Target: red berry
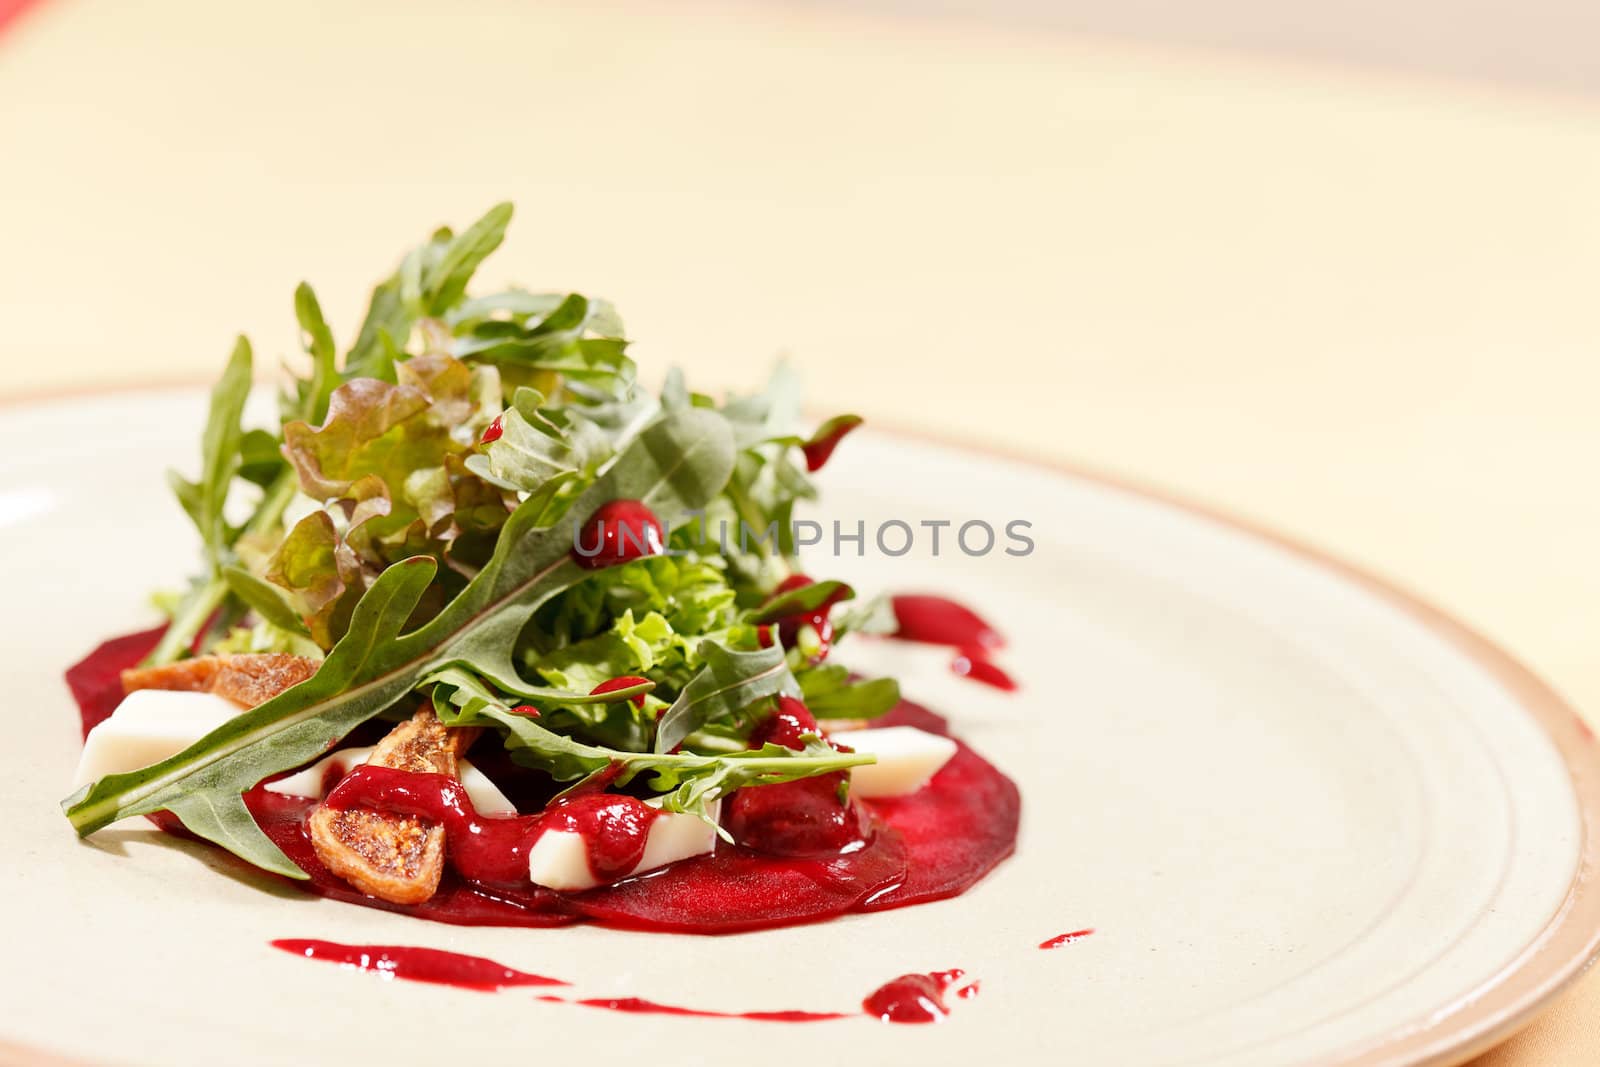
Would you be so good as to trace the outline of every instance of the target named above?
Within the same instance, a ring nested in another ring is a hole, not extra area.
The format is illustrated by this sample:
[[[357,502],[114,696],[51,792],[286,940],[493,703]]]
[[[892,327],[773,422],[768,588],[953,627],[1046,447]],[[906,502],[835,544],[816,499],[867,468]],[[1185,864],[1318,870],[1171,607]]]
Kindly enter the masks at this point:
[[[661,523],[649,508],[637,500],[613,500],[603,505],[576,530],[572,555],[579,565],[589,569],[600,569],[664,552],[664,537]]]

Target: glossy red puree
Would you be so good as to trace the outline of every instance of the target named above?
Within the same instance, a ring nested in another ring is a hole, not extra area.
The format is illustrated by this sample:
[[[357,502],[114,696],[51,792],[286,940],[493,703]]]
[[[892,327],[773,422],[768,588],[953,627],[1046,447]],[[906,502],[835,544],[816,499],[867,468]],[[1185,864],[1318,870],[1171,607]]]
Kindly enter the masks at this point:
[[[775,631],[777,640],[784,648],[794,648],[802,627],[810,626],[814,634],[817,647],[810,657],[811,663],[819,663],[825,660],[831,648],[834,632],[830,617],[831,607],[846,594],[846,588],[842,587],[812,611],[801,611],[777,618],[772,625],[759,628],[758,635],[762,647],[770,646]],[[774,590],[771,599],[815,583],[813,579],[803,574],[794,574],[783,580]]]
[[[999,649],[1006,643],[1000,633],[972,610],[953,600],[935,595],[896,595],[890,599],[898,626],[893,636],[901,640],[963,648]]]
[[[905,1023],[928,1023],[940,1021],[950,1013],[945,1000],[946,991],[963,979],[965,973],[957,968],[945,971],[904,975],[890,981],[868,996],[863,1002],[863,1009],[866,1014],[886,1022]],[[968,997],[967,989],[977,990],[976,983],[964,988],[959,995]]]
[[[348,945],[316,939],[277,939],[270,946],[295,955],[379,974],[383,977],[485,991],[519,987],[570,986],[566,981],[520,971],[486,958],[421,947],[382,945]],[[963,971],[952,970],[925,974],[910,974],[891,980],[863,1000],[863,1013],[886,1022],[917,1023],[937,1021],[949,1013],[943,997],[950,987],[961,982]],[[780,1010],[733,1012],[690,1008],[634,997],[600,998],[573,998],[544,994],[538,1000],[636,1014],[657,1014],[709,1018],[733,1018],[769,1022],[806,1023],[852,1018],[853,1013]],[[956,994],[964,999],[976,994],[977,982],[964,985]]]
[[[585,920],[638,930],[721,933],[818,921],[849,912],[887,909],[956,895],[975,883],[1013,851],[1021,803],[1014,783],[959,741],[957,753],[923,790],[906,797],[854,801],[862,843],[857,849],[800,856],[776,855],[722,842],[714,852],[581,893],[565,895],[528,883],[525,853],[483,857],[485,882],[471,881],[449,864],[435,897],[419,905],[395,905],[365,896],[321,866],[304,827],[317,802],[254,788],[244,798],[261,829],[308,875],[305,881],[278,880],[236,861],[249,876],[335,899],[442,922],[470,925],[549,926]],[[86,730],[107,717],[122,699],[119,670],[136,665],[159,640],[159,630],[109,641],[68,672]],[[543,803],[557,787],[531,772],[490,760],[488,751],[473,758],[514,797],[526,791]],[[908,725],[946,734],[944,720],[912,703],[903,703],[877,722],[882,726]],[[434,799],[415,802],[439,805],[440,821],[457,820],[462,827],[487,823],[462,802],[449,811],[454,794],[436,788]],[[526,816],[486,832],[501,835],[511,849],[523,849],[540,816]],[[163,816],[159,824],[174,832],[184,832],[174,818]],[[454,841],[467,835],[450,833],[452,851],[473,848]],[[772,726],[774,733],[795,729],[797,722]]]
[[[445,826],[449,863],[460,876],[484,886],[515,889],[528,884],[528,854],[543,832],[552,831],[576,832],[584,838],[590,870],[601,881],[612,881],[631,872],[642,859],[651,825],[660,812],[633,797],[605,792],[589,792],[557,800],[538,815],[489,817],[477,813],[460,781],[448,775],[410,772],[366,764],[353,770],[324,800],[333,809],[366,808],[419,817]]]
[[[858,806],[840,796],[846,792],[848,772],[837,772],[779,784],[739,790],[728,800],[725,827],[739,844],[769,855],[827,857],[863,849],[871,832]],[[796,750],[804,748],[804,735],[818,733],[817,723],[803,703],[793,698],[780,695],[776,713],[756,730],[750,741],[752,749],[770,743]]]
[[[632,1014],[657,1014],[709,1018],[736,1018],[757,1021],[799,1023],[828,1021],[851,1017],[847,1014],[790,1010],[735,1012],[726,1012],[696,1009],[664,1004],[640,998],[591,998],[571,1000],[545,994],[540,1000],[557,1003],[566,1003]]]
[[[561,986],[569,984],[560,980],[516,970],[486,958],[427,948],[384,945],[346,945],[316,939],[279,939],[271,942],[272,947],[311,959],[320,960],[393,978],[479,990],[534,986]]]
[[[1038,945],[1038,949],[1049,950],[1058,948],[1089,936],[1095,932],[1091,927],[1062,934],[1042,942]]]
[[[897,621],[897,630],[891,636],[899,640],[953,647],[956,653],[950,664],[953,673],[1002,690],[1013,691],[1018,687],[1015,681],[989,657],[990,652],[1004,646],[1000,633],[969,608],[948,598],[930,595],[900,595],[892,598],[892,605]]]
[[[590,695],[601,695],[650,683],[649,679],[638,676],[629,676],[625,675],[608,679],[596,685],[591,691]],[[644,693],[629,698],[636,708],[643,709],[644,705]]]
[[[809,472],[817,472],[823,468],[845,436],[861,425],[862,419],[846,417],[842,419],[826,434],[801,445]]]
[[[951,670],[958,675],[1006,691],[1013,691],[1017,689],[1017,684],[1004,670],[990,659],[981,649],[960,649],[951,662]]]

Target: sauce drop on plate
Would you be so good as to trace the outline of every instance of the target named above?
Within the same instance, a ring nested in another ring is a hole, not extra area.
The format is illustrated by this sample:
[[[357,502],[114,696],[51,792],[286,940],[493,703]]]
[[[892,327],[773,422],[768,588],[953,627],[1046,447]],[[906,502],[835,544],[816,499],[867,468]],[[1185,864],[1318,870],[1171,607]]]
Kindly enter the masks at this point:
[[[977,613],[956,601],[936,595],[903,594],[892,597],[891,602],[898,626],[893,636],[901,640],[963,648],[999,649],[1005,642],[1000,633]]]
[[[1089,936],[1095,932],[1091,927],[1079,930],[1061,934],[1040,943],[1037,948],[1044,950],[1050,950],[1058,948]]]
[[[945,998],[945,993],[965,976],[959,968],[945,971],[902,975],[881,986],[863,1001],[863,1009],[866,1014],[885,1022],[922,1024],[942,1021],[950,1013]],[[976,983],[965,988],[976,990]],[[962,997],[971,995],[963,991]]]

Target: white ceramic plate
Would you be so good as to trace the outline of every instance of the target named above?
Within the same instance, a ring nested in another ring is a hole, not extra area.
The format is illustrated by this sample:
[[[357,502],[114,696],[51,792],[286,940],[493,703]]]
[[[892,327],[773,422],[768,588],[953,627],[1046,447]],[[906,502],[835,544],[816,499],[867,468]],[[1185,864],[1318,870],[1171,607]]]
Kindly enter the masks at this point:
[[[1169,503],[1085,478],[907,439],[859,434],[825,471],[826,520],[868,524],[869,554],[813,563],[870,589],[948,591],[982,608],[1012,638],[1002,661],[1024,688],[1011,696],[951,676],[941,652],[883,643],[847,648],[854,663],[900,670],[908,694],[951,715],[961,733],[1020,783],[1026,807],[1018,854],[972,891],[951,901],[806,927],[718,938],[634,934],[587,927],[540,930],[449,928],[277,890],[136,821],[78,843],[57,809],[78,754],[76,719],[59,671],[102,637],[151,623],[146,593],[187,573],[195,542],[162,485],[164,466],[193,466],[203,400],[198,393],[125,393],[0,412],[0,642],[9,652],[3,839],[6,964],[0,978],[0,1041],[72,1058],[160,1063],[309,1062],[501,1062],[509,1055],[587,1063],[1031,1062],[1225,1064],[1454,1062],[1507,1032],[1579,969],[1596,947],[1597,762],[1593,740],[1549,692],[1499,653],[1438,615],[1330,562]],[[268,949],[280,936],[444,947],[575,980],[582,996],[638,996],[704,1008],[850,1010],[880,981],[904,972],[962,967],[983,986],[939,1027],[888,1026],[862,1018],[809,1026],[623,1014],[537,1002],[526,991],[483,994],[376,979]],[[1030,520],[1037,550],[1023,558],[920,551],[892,560],[871,551],[870,530],[891,520]],[[1094,935],[1052,952],[1034,947],[1052,935],[1089,926]],[[422,1016],[438,1019],[435,1037],[418,1039]]]

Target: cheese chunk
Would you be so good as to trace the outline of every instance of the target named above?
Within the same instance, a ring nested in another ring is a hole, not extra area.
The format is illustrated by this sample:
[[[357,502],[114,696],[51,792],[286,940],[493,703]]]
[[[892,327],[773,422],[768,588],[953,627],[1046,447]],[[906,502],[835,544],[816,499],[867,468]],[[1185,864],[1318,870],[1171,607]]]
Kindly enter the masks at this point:
[[[367,762],[374,750],[370,747],[352,747],[334,751],[315,763],[296,773],[266,784],[264,789],[282,794],[320,799],[325,796],[324,785],[336,782],[355,768]],[[457,758],[457,774],[475,810],[482,816],[499,817],[516,814],[516,809],[490,778],[464,758]]]
[[[912,793],[923,787],[957,752],[957,744],[952,739],[908,726],[894,726],[882,728],[834,732],[828,735],[830,740],[858,752],[875,756],[878,762],[852,768],[850,793],[854,796],[864,798],[899,796]]]
[[[601,885],[589,866],[587,843],[583,835],[573,831],[548,831],[540,835],[529,853],[529,879],[535,884],[559,891],[576,892]],[[712,851],[717,841],[716,828],[693,814],[664,813],[652,821],[641,860],[624,878]],[[720,800],[709,805],[713,823],[720,817]],[[646,801],[653,806],[660,806],[658,801]]]
[[[75,788],[110,774],[138,770],[176,754],[243,712],[236,704],[210,693],[155,690],[139,690],[127,695],[111,716],[92,729],[86,739],[74,779]]]

